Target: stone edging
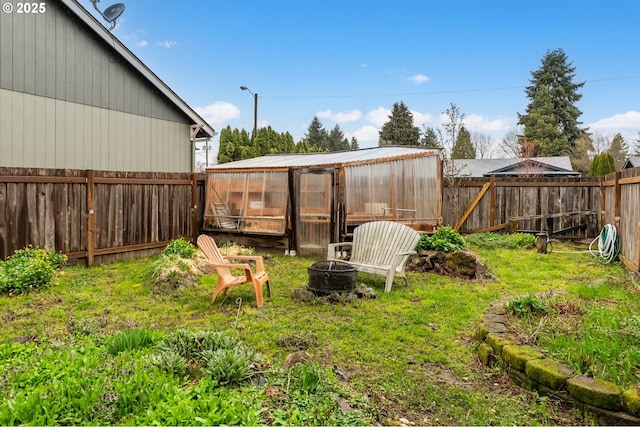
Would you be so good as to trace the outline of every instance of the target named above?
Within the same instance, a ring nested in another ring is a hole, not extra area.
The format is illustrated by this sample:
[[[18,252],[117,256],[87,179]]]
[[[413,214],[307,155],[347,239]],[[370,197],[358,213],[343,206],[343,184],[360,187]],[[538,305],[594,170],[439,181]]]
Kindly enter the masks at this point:
[[[486,310],[476,331],[476,338],[480,343],[477,351],[481,363],[487,366],[499,359],[503,361],[511,378],[520,386],[528,390],[536,390],[541,394],[556,397],[564,403],[573,405],[594,416],[603,425],[640,425],[640,398],[639,387],[631,387],[623,392],[613,383],[576,374],[573,369],[549,357],[536,347],[521,344],[518,338],[507,329],[506,299],[493,304]]]

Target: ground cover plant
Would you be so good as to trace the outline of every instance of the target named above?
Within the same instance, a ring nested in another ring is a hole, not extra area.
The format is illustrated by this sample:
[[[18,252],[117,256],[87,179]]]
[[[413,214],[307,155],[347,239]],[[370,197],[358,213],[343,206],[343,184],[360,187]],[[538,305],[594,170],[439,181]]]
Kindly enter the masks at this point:
[[[196,283],[170,289],[159,288],[151,275],[160,256],[88,268],[80,266],[64,267],[49,287],[21,294],[0,294],[0,425],[112,425],[116,424],[165,425],[227,424],[232,425],[399,425],[537,425],[589,423],[576,412],[514,386],[499,366],[487,369],[477,362],[474,332],[484,310],[493,302],[553,290],[567,290],[567,296],[603,295],[604,284],[619,293],[614,306],[625,306],[631,314],[637,307],[635,298],[622,298],[633,286],[626,285],[629,275],[617,264],[604,264],[587,253],[565,253],[557,246],[552,254],[539,254],[532,248],[475,247],[467,244],[481,256],[495,279],[474,281],[423,273],[408,273],[409,287],[399,282],[390,293],[383,293],[384,283],[376,276],[358,275],[358,282],[377,290],[378,298],[333,304],[318,299],[303,303],[292,298],[293,292],[307,282],[307,268],[318,260],[296,257],[274,256],[266,258],[266,268],[272,279],[272,296],[261,310],[255,307],[255,296],[250,286],[238,286],[211,304],[211,293],[216,282],[216,274],[200,276]],[[284,367],[288,355],[303,352],[309,357],[305,363]]]

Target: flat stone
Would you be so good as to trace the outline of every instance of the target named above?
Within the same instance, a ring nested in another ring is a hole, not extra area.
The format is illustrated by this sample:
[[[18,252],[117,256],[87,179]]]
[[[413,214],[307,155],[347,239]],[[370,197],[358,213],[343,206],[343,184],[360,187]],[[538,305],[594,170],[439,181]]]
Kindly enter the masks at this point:
[[[560,390],[574,372],[571,368],[552,359],[532,359],[526,362],[525,373],[534,381],[553,390]]]
[[[622,397],[623,407],[629,412],[634,415],[640,415],[640,393],[637,387],[633,387],[629,389],[622,393]]]
[[[620,410],[622,403],[622,399],[617,386],[613,383],[580,375],[567,380],[567,389],[573,398],[579,401],[589,405],[608,410],[616,411]]]
[[[508,345],[512,345],[519,344],[519,342],[515,336],[511,334],[501,333],[489,333],[486,337],[485,342],[492,347],[496,354],[501,354],[503,346]]]
[[[526,345],[505,345],[502,350],[502,358],[508,365],[520,371],[524,372],[527,361],[534,359],[540,359],[544,358],[544,354],[536,348]]]

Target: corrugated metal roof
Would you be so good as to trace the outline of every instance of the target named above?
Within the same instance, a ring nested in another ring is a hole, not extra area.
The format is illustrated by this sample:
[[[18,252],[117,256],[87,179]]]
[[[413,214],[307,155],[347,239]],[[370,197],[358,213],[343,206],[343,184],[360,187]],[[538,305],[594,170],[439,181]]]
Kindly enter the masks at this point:
[[[325,153],[313,153],[293,154],[271,155],[221,164],[208,168],[211,169],[234,169],[292,167],[302,167],[317,166],[349,163],[354,162],[369,161],[413,155],[435,155],[439,152],[436,150],[416,147],[398,146],[386,146],[381,147],[352,151],[348,151]]]
[[[458,159],[454,160],[454,166],[457,172],[456,175],[462,177],[481,177],[490,175],[494,171],[516,165],[525,159],[512,158],[510,159]],[[530,159],[536,162],[547,164],[567,171],[573,171],[569,156],[556,156],[554,157],[535,157]],[[553,173],[551,170],[549,173]]]

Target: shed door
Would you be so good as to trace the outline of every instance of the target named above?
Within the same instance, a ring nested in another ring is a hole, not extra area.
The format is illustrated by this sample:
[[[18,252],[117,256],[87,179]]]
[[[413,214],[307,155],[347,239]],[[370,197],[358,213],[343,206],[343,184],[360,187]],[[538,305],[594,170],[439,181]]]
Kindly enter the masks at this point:
[[[335,171],[301,171],[299,175],[298,195],[297,236],[297,248],[301,256],[318,257],[325,258],[328,244],[336,239],[337,235],[334,188],[335,180]]]

